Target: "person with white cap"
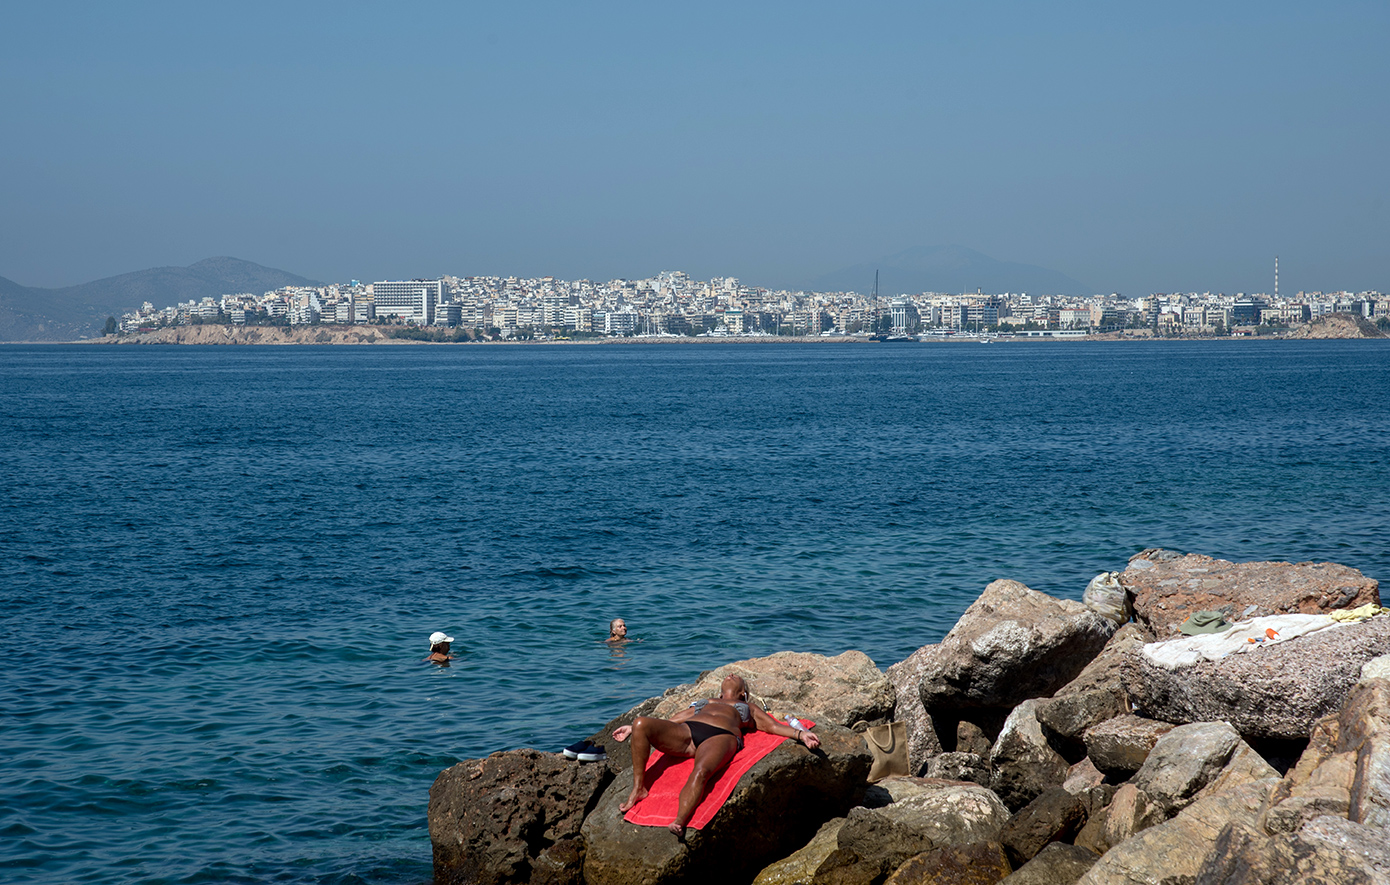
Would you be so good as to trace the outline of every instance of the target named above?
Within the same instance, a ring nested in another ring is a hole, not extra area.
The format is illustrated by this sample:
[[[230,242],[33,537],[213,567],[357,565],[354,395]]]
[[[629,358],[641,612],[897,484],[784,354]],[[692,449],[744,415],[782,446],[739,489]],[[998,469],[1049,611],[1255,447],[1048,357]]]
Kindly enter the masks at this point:
[[[450,653],[450,645],[455,639],[441,631],[436,631],[429,636],[430,654],[422,660],[445,665],[456,657]]]

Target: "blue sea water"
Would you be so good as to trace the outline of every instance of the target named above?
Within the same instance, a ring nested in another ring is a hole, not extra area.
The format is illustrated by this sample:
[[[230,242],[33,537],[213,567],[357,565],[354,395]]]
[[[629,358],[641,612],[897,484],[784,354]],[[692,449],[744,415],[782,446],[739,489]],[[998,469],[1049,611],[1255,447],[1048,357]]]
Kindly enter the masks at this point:
[[[1389,577],[1390,347],[1377,341],[902,346],[761,345],[508,347],[0,347],[0,650],[0,871],[5,882],[152,882],[427,883],[431,870],[424,808],[434,775],[457,760],[517,746],[558,749],[645,698],[727,661],[790,649],[832,654],[859,648],[884,668],[944,634],[989,580],[1010,577],[1051,594],[1077,599],[1089,578],[1154,545],[1236,559],[1330,560]],[[420,663],[434,629],[453,634],[458,661],[446,669]],[[607,620],[621,615],[641,641],[616,652],[603,644]]]

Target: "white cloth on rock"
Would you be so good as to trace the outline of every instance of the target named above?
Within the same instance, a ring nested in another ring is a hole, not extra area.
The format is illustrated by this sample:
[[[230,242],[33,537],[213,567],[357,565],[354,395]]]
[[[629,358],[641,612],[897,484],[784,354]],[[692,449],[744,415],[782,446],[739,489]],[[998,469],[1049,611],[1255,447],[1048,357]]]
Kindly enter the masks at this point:
[[[1238,621],[1222,632],[1180,638],[1147,644],[1142,647],[1141,654],[1153,664],[1172,670],[1191,666],[1204,660],[1214,661],[1236,653],[1257,653],[1267,647],[1318,631],[1347,626],[1328,615],[1314,614],[1286,614],[1268,616]],[[1277,632],[1276,637],[1269,637],[1266,632],[1269,628]]]

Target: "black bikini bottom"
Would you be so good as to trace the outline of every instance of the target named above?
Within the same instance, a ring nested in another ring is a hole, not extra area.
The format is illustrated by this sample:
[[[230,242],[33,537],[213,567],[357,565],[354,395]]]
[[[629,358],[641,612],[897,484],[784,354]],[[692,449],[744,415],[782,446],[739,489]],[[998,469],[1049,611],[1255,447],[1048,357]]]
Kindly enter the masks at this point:
[[[713,737],[724,735],[732,736],[736,738],[740,751],[743,747],[743,740],[739,735],[722,728],[706,723],[698,721],[687,721],[693,743],[696,748],[705,741]]]

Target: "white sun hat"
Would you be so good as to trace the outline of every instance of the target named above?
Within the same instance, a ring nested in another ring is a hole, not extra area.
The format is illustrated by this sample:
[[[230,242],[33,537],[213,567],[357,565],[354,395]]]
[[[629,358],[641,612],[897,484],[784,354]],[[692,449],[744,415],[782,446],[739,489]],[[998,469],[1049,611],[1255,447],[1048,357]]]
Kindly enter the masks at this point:
[[[429,644],[432,646],[442,642],[452,643],[455,639],[440,631],[436,631],[429,636]]]

